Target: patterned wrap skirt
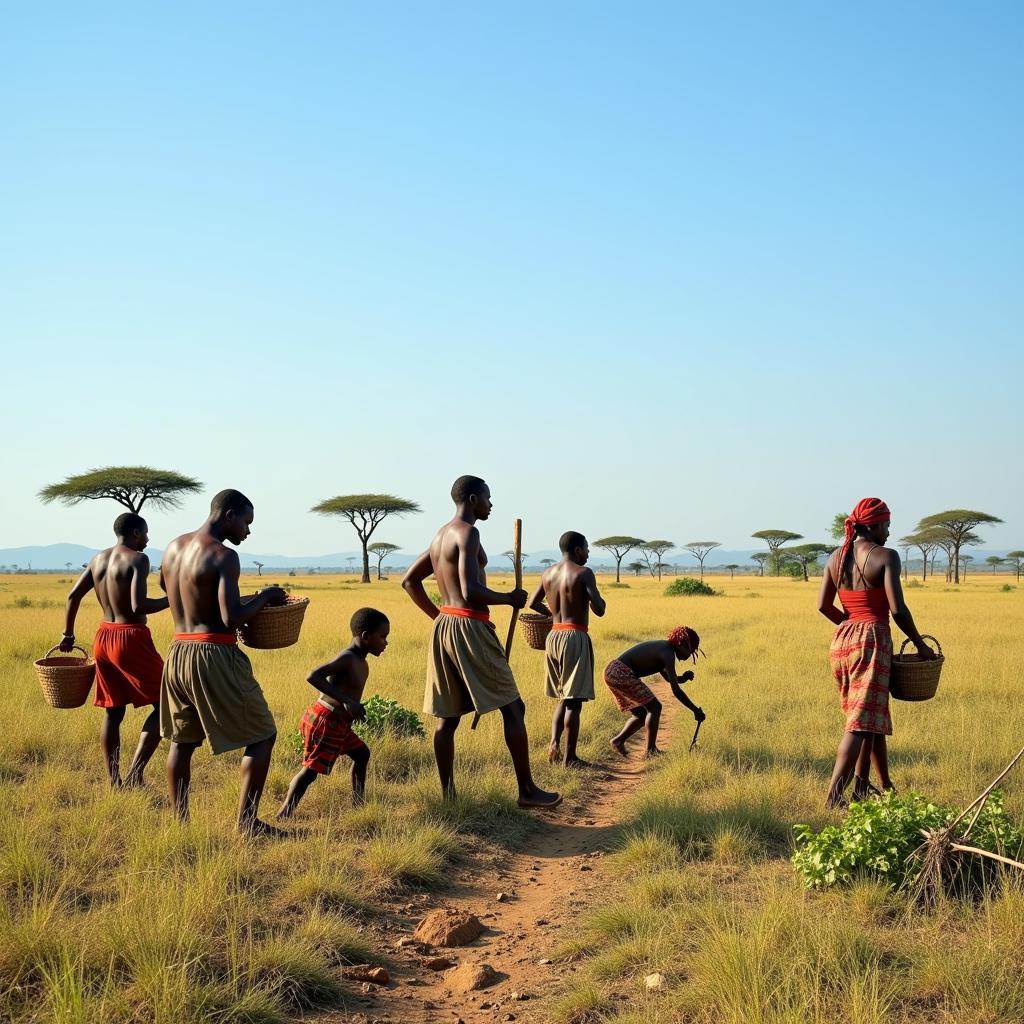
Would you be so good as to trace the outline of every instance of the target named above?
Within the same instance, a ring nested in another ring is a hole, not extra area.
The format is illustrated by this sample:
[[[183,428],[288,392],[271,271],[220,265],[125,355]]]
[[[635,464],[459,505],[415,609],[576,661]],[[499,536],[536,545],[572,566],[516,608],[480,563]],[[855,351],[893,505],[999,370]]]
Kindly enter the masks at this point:
[[[845,731],[892,735],[892,723],[889,707],[889,684],[892,660],[892,640],[888,621],[847,621],[839,626],[834,635],[830,649],[830,662],[833,675],[838,685],[842,709],[846,719]]]

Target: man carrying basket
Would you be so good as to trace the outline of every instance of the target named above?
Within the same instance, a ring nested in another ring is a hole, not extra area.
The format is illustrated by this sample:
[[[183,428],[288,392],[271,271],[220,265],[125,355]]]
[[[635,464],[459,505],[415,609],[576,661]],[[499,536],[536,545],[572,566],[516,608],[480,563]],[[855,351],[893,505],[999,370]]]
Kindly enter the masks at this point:
[[[100,740],[112,788],[141,786],[144,770],[159,744],[159,696],[163,664],[147,626],[147,616],[168,608],[167,597],[149,598],[146,594],[150,563],[144,551],[149,542],[148,525],[140,515],[130,512],[121,514],[113,523],[117,544],[95,555],[70,591],[66,604],[65,631],[58,648],[67,654],[75,647],[75,623],[82,599],[93,588],[104,616],[95,636],[93,654],[96,665],[96,693],[94,704],[105,711]],[[141,729],[137,748],[124,781],[120,774],[120,727],[129,704],[137,708],[148,704],[152,708]]]
[[[241,765],[241,791],[238,815],[238,830],[249,836],[276,836],[284,833],[258,819],[258,809],[276,736],[276,725],[248,659],[237,647],[236,629],[265,606],[284,604],[286,596],[283,588],[272,586],[243,602],[239,592],[240,563],[237,553],[224,545],[226,540],[237,546],[249,536],[254,514],[252,503],[237,490],[221,490],[212,500],[209,518],[198,530],[178,537],[168,547],[162,560],[161,583],[167,593],[176,631],[165,665],[161,695],[161,730],[171,743],[167,766],[171,800],[179,819],[188,818],[192,754],[208,738],[214,755],[244,747]]]
[[[891,510],[880,498],[863,498],[846,519],[844,544],[828,559],[819,599],[819,612],[838,626],[829,649],[832,672],[837,681],[846,722],[845,733],[839,746],[825,806],[832,808],[846,806],[845,789],[852,776],[856,777],[853,800],[865,799],[872,790],[869,780],[871,764],[876,768],[883,790],[894,789],[888,770],[886,737],[893,732],[889,708],[889,686],[892,661],[892,644],[889,614],[914,645],[923,661],[935,657],[923,640],[904,601],[901,583],[901,563],[897,551],[883,546],[890,533]],[[834,603],[838,593],[842,609]]]

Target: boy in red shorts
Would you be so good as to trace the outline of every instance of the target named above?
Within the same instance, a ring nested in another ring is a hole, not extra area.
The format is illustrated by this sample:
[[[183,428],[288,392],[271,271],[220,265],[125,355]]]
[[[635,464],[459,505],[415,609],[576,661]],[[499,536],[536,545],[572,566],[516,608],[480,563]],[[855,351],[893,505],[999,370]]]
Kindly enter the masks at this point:
[[[352,728],[352,722],[363,720],[366,713],[361,701],[369,671],[367,655],[379,657],[387,647],[390,624],[386,616],[376,609],[363,608],[355,612],[350,623],[352,643],[332,661],[313,670],[306,680],[321,693],[304,714],[300,726],[304,749],[302,768],[292,780],[278,815],[279,819],[289,819],[316,776],[330,774],[337,758],[344,753],[352,760],[351,775],[354,807],[364,802],[366,774],[370,750]]]
[[[694,678],[693,671],[687,671],[681,676],[676,675],[675,661],[692,659],[696,663],[700,640],[698,635],[691,627],[681,626],[672,630],[666,640],[642,642],[629,649],[607,665],[604,671],[604,680],[621,710],[630,712],[630,717],[621,731],[609,741],[612,748],[623,757],[628,757],[624,742],[646,725],[647,741],[646,756],[653,757],[661,753],[656,744],[662,705],[640,677],[659,674],[668,682],[675,698],[692,711],[697,722],[702,722],[706,717],[701,708],[692,703],[682,690],[682,685]]]
[[[65,617],[65,631],[59,646],[62,652],[72,651],[75,641],[74,628],[81,601],[88,592],[94,589],[104,617],[95,636],[93,653],[96,664],[96,693],[94,705],[105,710],[101,739],[106,769],[112,788],[141,786],[144,770],[160,742],[159,705],[163,661],[156,650],[146,623],[148,615],[168,609],[168,597],[148,598],[147,581],[151,564],[144,552],[149,540],[147,523],[140,515],[131,512],[120,515],[113,523],[117,544],[95,555],[68,595]],[[141,729],[138,745],[125,780],[120,777],[120,727],[129,704],[137,708],[150,704],[151,710]]]

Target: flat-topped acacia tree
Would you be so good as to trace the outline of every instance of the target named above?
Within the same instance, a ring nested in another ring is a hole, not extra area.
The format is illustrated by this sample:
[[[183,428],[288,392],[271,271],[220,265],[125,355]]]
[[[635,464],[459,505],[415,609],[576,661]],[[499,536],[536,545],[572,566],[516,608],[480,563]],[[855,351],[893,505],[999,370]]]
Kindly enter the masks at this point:
[[[901,538],[900,543],[915,547],[921,551],[923,563],[922,574],[922,581],[927,579],[928,564],[933,552],[940,547],[943,537],[941,531],[931,530],[919,531]]]
[[[985,562],[990,565],[991,565],[993,574],[995,574],[997,567],[1003,564],[1006,560],[1004,557],[995,555],[985,557]]]
[[[382,580],[382,562],[391,554],[401,549],[400,546],[387,542],[376,542],[368,546],[368,551],[373,553],[377,560],[377,581]]]
[[[791,541],[803,539],[802,535],[785,530],[773,529],[768,529],[752,533],[752,538],[764,540],[767,544],[769,549],[768,560],[774,567],[775,575],[779,575],[779,566],[778,549],[784,544]]]
[[[758,573],[759,577],[764,577],[764,567],[769,558],[769,553],[765,552],[759,552],[751,555],[750,560],[756,563],[758,567]]]
[[[726,565],[722,567],[730,571],[730,579],[734,578],[736,570],[740,568],[739,564],[731,563]]]
[[[810,543],[784,549],[787,557],[795,561],[802,568],[804,581],[809,582],[808,567],[817,563],[821,556],[829,552],[829,546],[822,543]]]
[[[1007,553],[1005,561],[1014,563],[1017,581],[1019,581],[1021,576],[1022,568],[1024,568],[1024,550],[1014,550]]]
[[[666,540],[653,540],[643,544],[640,550],[646,564],[651,573],[652,577],[656,575],[659,580],[662,578],[663,556],[675,547],[674,542]]]
[[[683,545],[684,549],[690,552],[698,561],[700,566],[700,577],[703,582],[704,575],[704,560],[711,551],[721,546],[720,542],[712,541],[699,541],[687,543]]]
[[[348,520],[356,530],[362,546],[362,583],[370,583],[368,543],[376,527],[388,516],[418,513],[421,507],[416,503],[390,494],[361,494],[340,496],[326,499],[313,507],[311,511],[317,514],[339,516]]]
[[[61,482],[48,485],[37,493],[44,503],[58,502],[70,507],[86,501],[105,499],[113,500],[134,513],[139,513],[147,502],[158,508],[166,510],[180,507],[182,496],[199,492],[204,485],[199,481],[173,471],[155,469],[147,466],[109,466],[70,476]]]
[[[942,512],[925,517],[920,522],[917,528],[918,532],[934,528],[945,534],[952,548],[953,582],[958,584],[960,580],[959,566],[961,561],[960,550],[965,544],[967,536],[979,525],[992,524],[1002,524],[1002,520],[994,515],[973,510],[957,509]]]
[[[621,562],[625,555],[631,550],[642,547],[645,542],[640,538],[624,535],[614,535],[594,540],[594,545],[612,554],[616,561],[616,582],[621,582],[620,578]]]

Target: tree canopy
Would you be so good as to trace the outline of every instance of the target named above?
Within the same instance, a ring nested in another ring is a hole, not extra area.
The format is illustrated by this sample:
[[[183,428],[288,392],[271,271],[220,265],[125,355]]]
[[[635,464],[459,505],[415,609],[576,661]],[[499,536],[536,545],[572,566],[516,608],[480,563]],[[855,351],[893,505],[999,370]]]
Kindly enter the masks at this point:
[[[120,504],[132,512],[139,513],[147,502],[160,509],[169,510],[180,506],[183,495],[199,492],[204,487],[200,481],[173,471],[155,469],[147,466],[113,466],[89,470],[85,473],[69,476],[63,481],[46,486],[37,493],[44,504],[56,501],[70,507],[89,500],[110,499]]]
[[[1007,553],[1006,560],[1014,563],[1017,579],[1020,579],[1021,573],[1024,568],[1024,550],[1014,550]]]
[[[661,571],[663,564],[663,556],[675,547],[674,541],[666,540],[652,540],[642,544],[640,550],[646,564],[652,576],[656,575],[661,579]]]
[[[922,518],[917,528],[918,532],[934,528],[943,532],[948,538],[952,546],[952,555],[954,582],[959,583],[960,548],[965,545],[967,536],[975,527],[985,524],[999,524],[1003,522],[999,517],[975,510],[955,509],[938,513]]]
[[[790,531],[778,529],[767,529],[753,533],[751,537],[763,540],[767,543],[769,549],[768,560],[774,567],[775,575],[779,575],[779,566],[778,549],[784,544],[791,541],[803,539],[802,535]]]
[[[341,496],[325,499],[310,510],[318,514],[340,516],[347,519],[355,529],[362,545],[363,565],[362,583],[370,583],[368,542],[378,524],[390,515],[402,515],[420,512],[420,506],[415,502],[388,494],[360,494]]]
[[[720,542],[714,541],[698,541],[694,542],[689,542],[683,545],[684,549],[690,552],[698,561],[700,565],[700,576],[702,581],[704,574],[704,561],[707,555],[713,550],[721,546]]]
[[[391,553],[400,550],[400,546],[392,543],[382,541],[368,545],[368,551],[374,554],[377,558],[377,579],[382,580],[382,563]]]
[[[809,543],[784,549],[785,558],[791,559],[802,567],[804,582],[808,581],[808,566],[817,563],[821,556],[829,553],[829,546],[822,543]]]
[[[835,514],[829,529],[830,535],[833,539],[839,541],[844,539],[845,533],[845,521],[847,517],[847,513],[840,512]]]
[[[645,542],[643,539],[626,535],[612,535],[594,541],[594,546],[610,552],[616,560],[616,582],[620,582],[620,570],[623,557],[631,550],[642,547]]]

